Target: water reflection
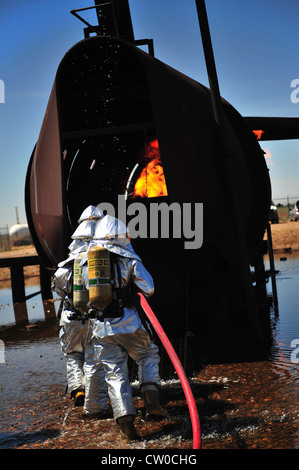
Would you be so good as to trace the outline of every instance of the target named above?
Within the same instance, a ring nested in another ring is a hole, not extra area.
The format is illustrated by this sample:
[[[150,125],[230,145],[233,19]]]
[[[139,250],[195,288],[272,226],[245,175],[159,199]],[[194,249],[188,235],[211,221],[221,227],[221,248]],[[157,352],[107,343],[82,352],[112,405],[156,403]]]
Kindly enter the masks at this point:
[[[272,316],[272,327],[274,338],[274,342],[270,354],[270,360],[281,367],[285,367],[289,368],[295,372],[294,380],[298,380],[298,364],[292,363],[292,353],[295,349],[291,346],[293,339],[299,339],[299,258],[296,256],[289,255],[286,257],[277,256],[275,260],[276,269],[278,272],[276,279],[278,298],[279,316]]]
[[[57,311],[59,303],[57,297],[44,301],[40,291],[39,276],[25,281],[26,302],[12,303],[12,293],[6,282],[0,283],[0,336],[4,349],[4,357],[5,363],[0,363],[0,411],[11,407],[20,405],[40,391],[41,387],[45,387],[51,384],[65,383],[65,365],[61,351],[58,336],[58,330]],[[1,283],[5,287],[1,290]]]
[[[200,393],[199,406],[204,448],[299,448],[299,364],[294,361],[294,348],[292,342],[299,337],[299,257],[288,254],[285,258],[275,257],[278,310],[267,308],[270,338],[266,356],[256,361],[235,360],[230,363],[206,365],[198,375],[198,386]],[[0,410],[17,410],[20,403],[38,395],[41,389],[45,390],[52,385],[60,385],[65,388],[65,364],[58,340],[58,324],[55,316],[60,304],[54,299],[48,303],[43,303],[40,294],[27,299],[25,313],[19,315],[18,306],[11,304],[11,291],[7,288],[0,290],[0,338],[5,342],[5,365],[0,363]],[[39,290],[39,284],[26,287],[26,295],[30,296]],[[0,448],[10,447],[4,435],[2,444],[0,431]],[[271,297],[273,287],[270,280],[267,284],[267,292]],[[2,422],[3,430],[8,423],[4,412]],[[28,320],[17,323],[17,318],[26,318],[27,314]],[[24,432],[28,427],[29,421],[24,422]],[[28,323],[37,325],[27,329]],[[267,259],[265,269],[270,267]],[[205,395],[201,394],[204,387]],[[295,358],[299,359],[299,352]]]
[[[12,303],[12,296],[11,289],[6,287],[2,288],[1,284],[7,286],[7,282],[0,282],[0,331],[4,325],[5,327],[24,322],[33,322],[47,318],[56,318],[55,298],[48,301],[42,301],[39,282],[39,278],[35,278],[35,283],[33,283],[31,278],[30,283],[25,283],[25,290],[27,301],[18,303]]]
[[[34,396],[34,394],[51,384],[64,383],[65,379],[65,366],[58,339],[58,326],[56,320],[52,319],[48,319],[36,323],[34,328],[28,330],[25,324],[19,324],[6,329],[1,332],[1,337],[5,345],[5,364],[0,364],[0,394],[1,398],[0,409],[3,410],[13,405],[16,406],[21,403]]]

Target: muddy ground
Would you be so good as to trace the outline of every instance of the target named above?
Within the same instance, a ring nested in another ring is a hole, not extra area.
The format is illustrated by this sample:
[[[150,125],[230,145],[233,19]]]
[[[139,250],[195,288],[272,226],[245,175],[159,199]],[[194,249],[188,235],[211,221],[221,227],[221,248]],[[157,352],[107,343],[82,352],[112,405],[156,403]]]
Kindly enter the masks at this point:
[[[284,382],[289,382],[277,378],[279,373],[266,362],[229,364],[208,365],[189,380],[199,415],[200,423],[202,449],[291,449],[298,448],[298,395],[289,386],[285,387]],[[162,382],[161,395],[161,404],[168,410],[168,417],[161,421],[148,421],[143,416],[143,402],[136,387],[134,394],[134,400],[138,415],[136,419],[136,427],[141,437],[141,441],[136,441],[128,444],[121,440],[118,427],[112,418],[102,419],[85,419],[81,407],[74,407],[70,398],[64,394],[64,385],[55,385],[41,390],[30,399],[7,410],[0,421],[0,434],[4,440],[2,448],[19,449],[83,449],[114,450],[125,449],[158,450],[166,452],[176,449],[181,451],[192,450],[193,444],[192,426],[183,390],[178,379]]]

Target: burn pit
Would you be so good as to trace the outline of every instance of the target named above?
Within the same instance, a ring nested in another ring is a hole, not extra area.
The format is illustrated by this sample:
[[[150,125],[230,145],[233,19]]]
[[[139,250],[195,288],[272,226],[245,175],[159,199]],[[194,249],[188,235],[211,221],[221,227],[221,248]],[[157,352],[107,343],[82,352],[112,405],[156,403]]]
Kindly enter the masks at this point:
[[[168,192],[162,163],[160,153],[159,146],[157,138],[155,138],[145,145],[143,155],[139,162],[134,167],[126,184],[125,199],[145,198],[164,197],[168,196]]]
[[[97,204],[105,202],[112,203],[116,208],[119,195],[124,195],[128,204],[135,200],[150,201],[157,197],[160,201],[167,199],[167,188],[155,129],[108,135],[68,141],[63,153],[64,165],[67,175],[65,197],[67,216],[72,231],[76,228],[79,215],[88,204]]]

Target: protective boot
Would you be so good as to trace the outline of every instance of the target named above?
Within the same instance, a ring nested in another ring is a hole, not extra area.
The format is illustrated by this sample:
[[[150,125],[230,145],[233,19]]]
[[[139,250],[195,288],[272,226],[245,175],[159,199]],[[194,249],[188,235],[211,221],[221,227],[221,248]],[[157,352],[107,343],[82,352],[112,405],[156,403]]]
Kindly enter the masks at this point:
[[[85,392],[82,390],[78,390],[74,397],[74,406],[82,406],[84,405],[85,397]]]
[[[154,383],[146,383],[141,385],[141,390],[143,398],[146,411],[146,416],[149,417],[162,418],[167,416],[167,411],[160,406],[158,399],[158,386]]]
[[[85,397],[85,393],[84,389],[76,389],[71,392],[71,397],[74,401],[74,406],[82,406],[84,405]]]
[[[126,415],[121,417],[116,420],[118,425],[120,426],[121,435],[121,439],[126,441],[129,442],[134,440],[138,440],[141,438],[140,437],[137,432],[134,425],[134,419],[135,419],[133,415]]]

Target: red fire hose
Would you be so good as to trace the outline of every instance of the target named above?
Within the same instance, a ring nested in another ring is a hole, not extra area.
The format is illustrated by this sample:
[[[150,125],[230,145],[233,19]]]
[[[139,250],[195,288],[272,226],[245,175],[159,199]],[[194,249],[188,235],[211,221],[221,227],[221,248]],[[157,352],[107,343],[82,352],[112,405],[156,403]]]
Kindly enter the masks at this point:
[[[139,292],[140,300],[140,304],[151,323],[157,333],[171,360],[175,368],[179,378],[186,397],[187,402],[191,419],[192,426],[193,432],[193,449],[199,449],[201,446],[201,439],[200,424],[197,409],[193,395],[187,378],[185,372],[179,359],[169,340],[164,331],[162,327],[148,303],[143,295]]]

